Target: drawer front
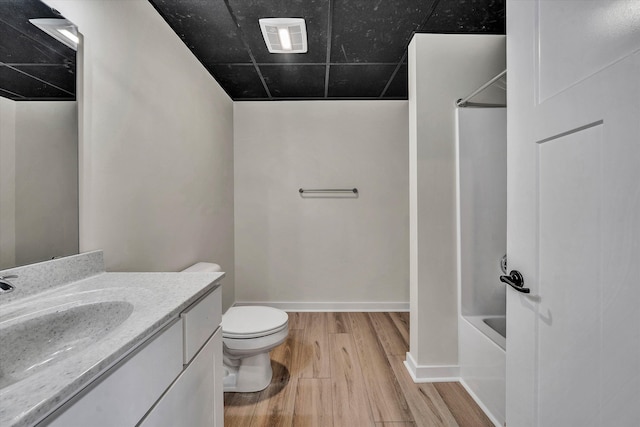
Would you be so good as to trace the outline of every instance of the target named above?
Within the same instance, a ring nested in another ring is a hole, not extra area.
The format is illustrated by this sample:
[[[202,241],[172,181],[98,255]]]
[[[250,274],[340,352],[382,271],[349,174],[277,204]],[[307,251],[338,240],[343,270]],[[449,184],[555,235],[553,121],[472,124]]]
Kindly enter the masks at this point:
[[[174,427],[178,426],[211,427],[222,427],[223,409],[222,405],[223,395],[221,388],[223,379],[219,377],[220,373],[217,365],[221,365],[222,346],[221,333],[220,329],[208,340],[203,348],[193,359],[180,376],[141,422],[138,427]]]
[[[194,356],[211,336],[220,325],[222,316],[221,299],[221,288],[219,287],[186,309],[181,315],[183,320],[184,336],[184,345],[183,364],[188,364]]]
[[[65,405],[43,421],[42,425],[58,427],[98,427],[131,426],[135,425],[182,371],[182,321],[178,320],[154,337],[149,342],[105,373]]]

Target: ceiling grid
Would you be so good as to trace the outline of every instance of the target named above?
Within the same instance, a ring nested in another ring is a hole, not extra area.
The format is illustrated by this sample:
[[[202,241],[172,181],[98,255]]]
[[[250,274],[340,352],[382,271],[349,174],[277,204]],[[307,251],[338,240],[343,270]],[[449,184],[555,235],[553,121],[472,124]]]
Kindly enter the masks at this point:
[[[251,100],[408,99],[408,84],[407,48],[413,33],[487,34],[505,34],[505,0],[148,0],[232,99],[236,101]],[[5,46],[0,51],[0,95],[14,99],[75,99],[75,52],[65,47],[50,46],[56,42],[29,23],[27,18],[56,16],[52,10],[38,0],[1,0],[0,5],[0,39]],[[257,19],[277,17],[305,18],[308,36],[308,52],[301,54],[269,54]],[[26,40],[36,40],[35,48],[27,47]]]

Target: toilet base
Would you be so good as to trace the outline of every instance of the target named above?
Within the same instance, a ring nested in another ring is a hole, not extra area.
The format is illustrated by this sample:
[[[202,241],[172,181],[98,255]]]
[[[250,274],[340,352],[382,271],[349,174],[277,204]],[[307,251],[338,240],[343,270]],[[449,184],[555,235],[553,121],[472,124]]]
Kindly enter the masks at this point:
[[[224,392],[255,392],[263,390],[270,384],[272,377],[272,370],[269,352],[265,352],[256,355],[240,359],[230,359],[226,354],[224,358],[224,366],[225,374],[223,384],[223,388]]]

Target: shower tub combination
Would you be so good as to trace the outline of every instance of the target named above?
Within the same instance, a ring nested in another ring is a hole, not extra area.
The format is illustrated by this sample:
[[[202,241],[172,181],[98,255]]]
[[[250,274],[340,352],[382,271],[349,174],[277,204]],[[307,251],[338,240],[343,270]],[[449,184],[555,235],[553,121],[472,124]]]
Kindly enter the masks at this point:
[[[497,426],[504,425],[505,413],[506,329],[506,292],[504,284],[499,281],[501,270],[501,258],[506,254],[506,165],[506,108],[480,108],[476,107],[456,108],[456,116],[458,128],[457,149],[458,195],[458,220],[459,252],[458,256],[459,334],[459,361],[461,382]]]

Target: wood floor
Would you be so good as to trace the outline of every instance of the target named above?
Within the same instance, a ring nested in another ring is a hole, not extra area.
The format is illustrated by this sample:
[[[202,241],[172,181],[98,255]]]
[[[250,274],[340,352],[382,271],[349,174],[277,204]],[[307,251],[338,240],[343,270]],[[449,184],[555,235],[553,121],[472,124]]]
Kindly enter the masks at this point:
[[[494,426],[459,383],[414,384],[403,364],[409,341],[409,313],[289,313],[289,335],[287,341],[271,352],[273,375],[272,384],[266,389],[257,393],[225,393],[225,427],[328,426],[342,427],[473,426]]]

